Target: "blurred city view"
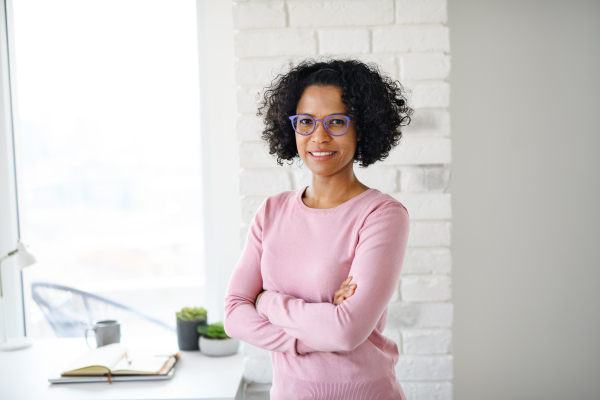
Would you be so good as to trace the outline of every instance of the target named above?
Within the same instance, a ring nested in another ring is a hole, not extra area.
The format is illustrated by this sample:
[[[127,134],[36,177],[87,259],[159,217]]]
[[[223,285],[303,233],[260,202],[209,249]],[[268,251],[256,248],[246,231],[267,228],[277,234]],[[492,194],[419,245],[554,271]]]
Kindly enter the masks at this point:
[[[175,311],[181,307],[201,305],[203,288],[201,195],[197,37],[195,0],[181,0],[177,2],[137,0],[99,1],[70,1],[14,0],[15,25],[16,109],[18,138],[20,221],[22,236],[39,262],[23,272],[28,336],[51,337],[58,334],[48,323],[47,313],[31,297],[31,282],[53,283],[98,295],[175,326]]]

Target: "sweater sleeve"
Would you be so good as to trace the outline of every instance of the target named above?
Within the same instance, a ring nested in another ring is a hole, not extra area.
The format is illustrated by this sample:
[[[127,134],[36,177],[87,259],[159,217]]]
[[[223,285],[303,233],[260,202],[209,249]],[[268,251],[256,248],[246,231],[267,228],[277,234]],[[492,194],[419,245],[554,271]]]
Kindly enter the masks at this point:
[[[263,283],[261,273],[262,235],[265,201],[256,213],[250,227],[245,246],[229,283],[225,298],[224,328],[228,335],[263,349],[285,353],[295,356],[306,354],[315,350],[306,345],[299,340],[285,332],[282,328],[274,325],[267,319],[259,315],[255,310],[254,302],[258,294],[262,291]]]
[[[311,348],[321,351],[351,351],[367,339],[383,314],[398,284],[407,245],[409,230],[409,216],[405,208],[399,203],[393,203],[371,213],[365,220],[359,232],[359,239],[349,274],[357,286],[354,294],[337,306],[331,303],[308,303],[303,300],[275,291],[267,291],[261,297],[258,308],[259,314],[294,337],[299,339]]]

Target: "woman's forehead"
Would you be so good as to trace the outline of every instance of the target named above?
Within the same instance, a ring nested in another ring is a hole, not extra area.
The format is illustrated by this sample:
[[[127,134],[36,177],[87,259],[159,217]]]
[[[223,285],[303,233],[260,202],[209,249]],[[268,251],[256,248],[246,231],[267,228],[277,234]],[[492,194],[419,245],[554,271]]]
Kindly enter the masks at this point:
[[[346,113],[346,106],[341,97],[343,92],[341,88],[331,85],[311,85],[305,89],[297,105],[297,113],[304,113],[312,115],[314,113],[323,113],[327,114],[342,113]]]

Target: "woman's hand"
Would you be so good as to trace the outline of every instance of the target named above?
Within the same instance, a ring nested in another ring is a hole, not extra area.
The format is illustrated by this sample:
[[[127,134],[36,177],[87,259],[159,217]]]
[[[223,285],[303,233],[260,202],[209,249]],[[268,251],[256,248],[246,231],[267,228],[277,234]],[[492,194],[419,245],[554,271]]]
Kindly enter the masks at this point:
[[[353,295],[357,285],[355,284],[350,285],[349,283],[352,279],[352,275],[342,282],[340,289],[335,292],[334,296],[333,305],[339,305],[346,299]]]
[[[258,303],[262,294],[266,292],[266,290],[262,290],[264,291],[260,292],[256,299],[254,305],[255,303],[255,308],[258,313]]]

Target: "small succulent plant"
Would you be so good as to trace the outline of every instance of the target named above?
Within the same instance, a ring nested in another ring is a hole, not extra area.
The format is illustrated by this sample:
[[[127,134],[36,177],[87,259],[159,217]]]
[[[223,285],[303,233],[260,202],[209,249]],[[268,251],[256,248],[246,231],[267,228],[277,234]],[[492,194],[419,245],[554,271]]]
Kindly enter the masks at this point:
[[[180,311],[176,312],[176,316],[178,320],[187,321],[195,321],[204,319],[207,315],[207,310],[202,307],[183,307]]]
[[[215,339],[226,339],[230,337],[225,333],[224,326],[222,322],[218,322],[208,325],[201,325],[197,326],[197,332],[201,334],[202,336]]]

